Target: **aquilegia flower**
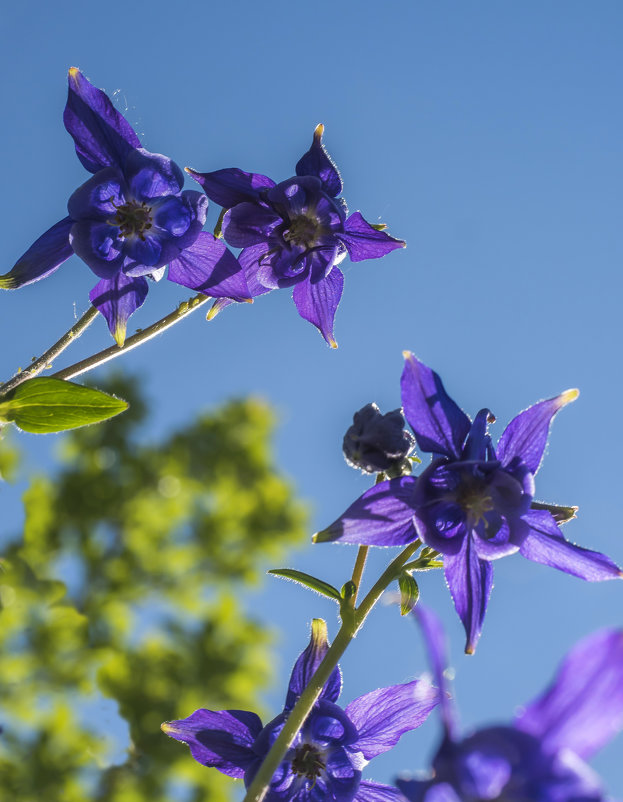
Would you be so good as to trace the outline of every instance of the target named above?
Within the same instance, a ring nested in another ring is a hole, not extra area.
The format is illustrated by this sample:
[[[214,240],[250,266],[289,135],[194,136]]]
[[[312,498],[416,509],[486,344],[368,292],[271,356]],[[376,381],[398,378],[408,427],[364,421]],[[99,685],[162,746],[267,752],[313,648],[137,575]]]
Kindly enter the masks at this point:
[[[340,174],[322,144],[323,125],[317,125],[311,147],[296,164],[296,176],[277,184],[268,177],[232,168],[202,174],[188,168],[188,173],[201,184],[207,196],[227,210],[223,217],[222,232],[229,245],[243,249],[239,257],[254,297],[278,288],[293,287],[293,299],[300,315],[317,327],[329,345],[337,347],[333,334],[334,317],[343,289],[344,276],[336,265],[348,254],[353,262],[380,257],[406,244],[368,223],[358,211],[348,216],[347,207],[340,195],[342,188]],[[212,310],[214,314],[228,302],[217,300]]]
[[[494,419],[488,409],[482,409],[472,422],[446,393],[439,376],[408,352],[401,382],[403,408],[420,450],[433,453],[433,460],[419,477],[402,477],[380,483],[365,493],[332,525],[315,536],[316,542],[331,541],[362,545],[392,546],[410,543],[417,538],[443,555],[445,575],[456,608],[467,634],[466,652],[473,653],[479,638],[493,582],[492,560],[520,551],[522,556],[592,582],[622,577],[623,573],[607,556],[574,545],[564,538],[551,510],[541,503],[533,507],[534,481],[545,448],[552,418],[560,409],[579,395],[574,389],[555,397],[538,403],[519,414],[506,427],[495,449],[486,428]]]
[[[362,769],[369,760],[393,747],[404,733],[420,726],[438,702],[438,691],[423,679],[376,690],[356,699],[343,709],[336,704],[341,688],[341,672],[335,668],[270,785],[264,802],[323,802],[328,799],[343,802],[399,802],[401,794],[389,786],[361,780]],[[313,623],[310,643],[296,661],[289,683],[284,711],[264,727],[256,713],[234,710],[217,711],[197,710],[188,718],[163,724],[162,730],[173,738],[187,743],[195,760],[234,778],[242,778],[248,787],[297,700],[328,651],[326,624],[317,618]]]
[[[410,802],[481,802],[499,800],[506,802],[607,802],[601,781],[584,761],[588,759],[623,729],[623,630],[603,629],[583,639],[565,657],[551,685],[536,699],[527,705],[510,725],[489,726],[461,739],[457,730],[455,710],[444,691],[442,714],[444,735],[432,765],[433,777],[421,780],[398,780],[397,785]],[[436,679],[445,692],[444,670],[446,661],[441,624],[431,611],[418,605],[417,615],[427,640]]]
[[[353,417],[353,423],[348,429],[343,440],[343,453],[348,464],[367,473],[385,473],[396,476],[402,473],[411,473],[411,464],[407,457],[415,446],[415,439],[405,428],[405,422],[400,408],[383,414],[375,403],[369,403],[356,412]]]
[[[208,201],[203,193],[182,189],[184,178],[181,169],[169,158],[143,149],[135,132],[102,91],[93,87],[78,69],[69,70],[69,93],[64,115],[65,127],[74,139],[78,157],[86,169],[95,175],[73,193],[68,202],[68,215],[42,235],[17,262],[10,272],[0,277],[0,288],[16,289],[49,276],[75,252],[101,280],[90,293],[90,301],[106,318],[109,328],[120,346],[125,340],[128,317],[144,302],[148,290],[147,278],[160,279],[169,264],[168,280],[215,297],[226,296],[234,300],[249,300],[250,296],[241,267],[231,252],[210,234],[201,230],[206,220]]]

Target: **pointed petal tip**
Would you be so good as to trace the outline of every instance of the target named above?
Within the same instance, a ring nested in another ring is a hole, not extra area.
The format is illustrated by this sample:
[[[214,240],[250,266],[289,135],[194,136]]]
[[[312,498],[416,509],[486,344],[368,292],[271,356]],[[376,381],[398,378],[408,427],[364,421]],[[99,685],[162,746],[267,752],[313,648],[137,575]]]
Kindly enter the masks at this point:
[[[338,345],[334,338],[330,338],[328,341],[329,346],[333,349],[337,349],[338,347]]]
[[[315,641],[328,643],[328,632],[327,625],[324,619],[316,618],[312,620],[311,629],[312,627],[312,639]]]
[[[172,726],[173,725],[169,722],[165,722],[160,725],[161,731],[168,735],[172,734],[177,732],[176,728]]]
[[[250,297],[248,298],[242,298],[243,302],[251,304],[254,302],[254,299]]]
[[[320,139],[322,136],[324,132],[324,124],[320,123],[316,126],[316,127],[314,131],[314,139]]]
[[[573,402],[579,397],[580,391],[576,388],[572,388],[561,393],[559,397],[559,403],[561,408],[569,403]]]
[[[77,80],[80,75],[80,71],[79,69],[75,67],[71,67],[68,71],[68,80],[70,80],[77,81]]]
[[[312,543],[318,543],[329,542],[330,538],[328,529],[319,531],[312,536]]]
[[[184,171],[190,176],[196,180],[196,176],[200,175],[197,171],[190,167],[186,166],[185,168],[184,166]]]
[[[215,318],[218,314],[220,310],[220,308],[216,306],[216,304],[211,307],[206,316],[206,321],[210,321]]]
[[[403,350],[402,355],[405,360],[408,360],[413,358],[413,354],[411,351],[407,350]]]
[[[127,328],[125,324],[119,324],[115,329],[113,336],[118,346],[121,348],[123,347],[126,339]]]
[[[465,648],[465,654],[468,655],[473,655],[475,652],[475,645],[470,643],[468,643]]]

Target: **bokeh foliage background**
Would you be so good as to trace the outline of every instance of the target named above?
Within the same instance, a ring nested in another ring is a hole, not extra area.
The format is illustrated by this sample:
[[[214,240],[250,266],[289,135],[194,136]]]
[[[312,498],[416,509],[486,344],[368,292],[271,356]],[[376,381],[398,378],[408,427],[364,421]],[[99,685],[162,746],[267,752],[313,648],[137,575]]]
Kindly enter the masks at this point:
[[[230,800],[234,787],[229,779],[195,764],[185,748],[160,733],[160,722],[185,716],[198,707],[262,709],[258,697],[270,678],[270,633],[244,609],[239,593],[304,535],[306,512],[274,465],[270,450],[275,416],[264,402],[252,399],[233,401],[198,417],[157,443],[136,437],[149,412],[136,382],[119,376],[103,387],[130,401],[130,411],[104,424],[83,428],[65,436],[57,476],[33,475],[25,496],[26,528],[4,555],[0,580],[0,652],[0,695],[1,699],[0,774],[4,791],[22,802],[99,800],[133,802],[168,800]],[[6,439],[0,445],[0,471],[6,479],[16,470],[17,454]]]

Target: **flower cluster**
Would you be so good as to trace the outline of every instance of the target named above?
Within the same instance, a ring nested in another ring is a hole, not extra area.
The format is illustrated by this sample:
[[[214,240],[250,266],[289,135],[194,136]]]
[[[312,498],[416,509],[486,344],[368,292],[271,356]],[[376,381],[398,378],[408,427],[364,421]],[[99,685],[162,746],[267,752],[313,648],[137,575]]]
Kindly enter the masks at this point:
[[[362,779],[362,770],[371,759],[391,749],[404,733],[419,727],[439,701],[438,691],[425,680],[418,680],[377,690],[355,699],[344,710],[336,704],[341,690],[341,673],[337,666],[331,674],[320,695],[274,776],[265,797],[266,802],[320,802],[324,800],[368,802],[374,801],[399,802],[400,794],[391,787]],[[161,728],[168,735],[188,745],[195,760],[234,778],[242,778],[248,788],[267,753],[279,734],[292,709],[328,651],[327,631],[324,621],[317,619],[313,622],[310,643],[297,660],[292,671],[283,712],[265,726],[255,713],[235,710],[215,711],[200,709],[186,719],[164,723]]]
[[[607,557],[567,542],[549,505],[532,505],[535,492],[534,479],[546,446],[550,425],[555,414],[579,394],[571,389],[554,398],[537,403],[515,417],[506,428],[495,448],[488,433],[488,424],[495,420],[488,408],[480,410],[472,422],[447,394],[439,376],[407,351],[401,383],[403,408],[420,450],[433,453],[432,461],[419,477],[394,478],[376,485],[350,506],[333,524],[315,536],[316,542],[331,541],[362,545],[391,546],[407,544],[418,538],[429,547],[442,554],[446,579],[457,611],[467,634],[466,652],[472,653],[479,639],[492,586],[494,560],[520,551],[524,557],[590,581],[599,581],[623,577],[621,570]]]
[[[348,464],[367,473],[382,473],[390,475],[399,475],[403,473],[411,473],[411,464],[407,458],[415,446],[415,439],[405,428],[404,417],[399,409],[382,414],[376,404],[369,403],[353,415],[353,423],[346,432],[343,441],[343,453]]]
[[[432,764],[432,778],[420,780],[398,780],[397,785],[410,802],[465,802],[473,800],[503,800],[507,802],[525,802],[532,799],[541,802],[607,802],[601,781],[584,761],[588,759],[623,729],[623,629],[607,629],[596,632],[578,643],[563,660],[552,683],[538,698],[526,705],[511,724],[485,727],[464,738],[459,737],[454,708],[446,691],[447,682],[444,672],[447,662],[441,624],[432,611],[420,606],[415,614],[421,625],[427,643],[436,680],[443,691],[442,717],[444,732],[443,739]]]

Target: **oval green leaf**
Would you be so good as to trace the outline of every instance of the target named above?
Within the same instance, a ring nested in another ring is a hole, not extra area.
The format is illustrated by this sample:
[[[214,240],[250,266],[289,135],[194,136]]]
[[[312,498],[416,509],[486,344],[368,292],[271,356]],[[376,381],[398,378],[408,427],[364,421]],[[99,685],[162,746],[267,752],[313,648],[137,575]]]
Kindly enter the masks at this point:
[[[41,377],[26,381],[0,399],[0,422],[11,422],[24,431],[37,434],[57,432],[99,422],[112,417],[126,410],[129,406],[125,401],[96,389],[49,377]]]
[[[267,573],[283,578],[292,580],[324,596],[339,602],[343,600],[338,590],[330,584],[308,574],[294,569],[272,569]]]
[[[403,616],[409,613],[413,609],[417,602],[419,597],[419,588],[414,578],[408,572],[403,572],[399,578],[399,586],[401,599],[400,604],[401,615]]]

